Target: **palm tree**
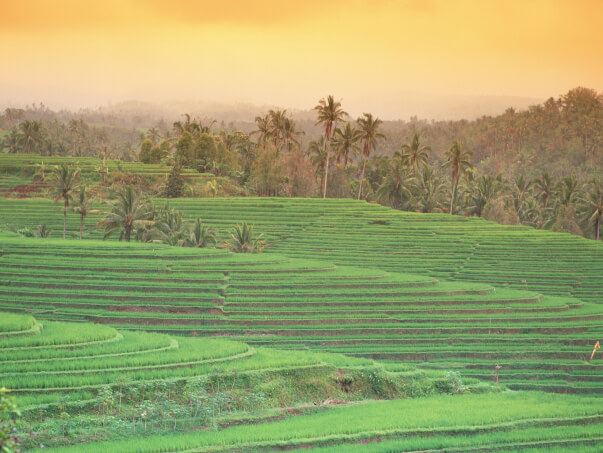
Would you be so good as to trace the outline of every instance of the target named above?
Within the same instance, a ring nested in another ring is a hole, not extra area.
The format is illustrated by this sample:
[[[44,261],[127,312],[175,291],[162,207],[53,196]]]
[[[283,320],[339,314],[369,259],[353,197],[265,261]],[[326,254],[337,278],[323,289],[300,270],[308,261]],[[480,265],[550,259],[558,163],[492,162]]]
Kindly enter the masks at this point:
[[[44,143],[45,132],[42,123],[38,121],[26,120],[18,125],[20,131],[18,139],[21,150],[24,153],[34,153],[38,152]]]
[[[471,212],[481,218],[484,209],[487,203],[496,199],[502,190],[502,175],[499,174],[495,177],[488,175],[479,176],[475,182],[471,187],[468,200],[469,204],[468,208]]]
[[[414,134],[411,144],[404,144],[402,147],[402,158],[405,165],[412,170],[416,176],[419,172],[419,166],[427,167],[428,159],[428,153],[432,151],[430,146],[421,146],[418,134]]]
[[[92,199],[87,196],[86,189],[83,185],[80,190],[79,197],[75,201],[74,212],[79,213],[80,217],[80,233],[79,238],[82,239],[84,222],[85,222],[85,217],[89,214],[96,214],[102,212],[99,210],[91,210],[92,204]]]
[[[280,147],[283,136],[283,131],[285,123],[286,118],[286,110],[274,110],[270,109],[268,113],[269,121],[269,133],[275,146],[277,150],[280,150]]]
[[[406,169],[402,162],[400,154],[396,153],[392,159],[387,175],[382,184],[378,189],[376,193],[378,200],[386,202],[396,209],[402,209],[405,200],[408,200],[412,194],[414,178],[406,173]]]
[[[281,129],[284,147],[286,148],[288,152],[291,152],[292,147],[295,146],[299,147],[301,142],[296,138],[305,133],[297,130],[296,124],[291,118],[285,117],[283,124]]]
[[[324,136],[325,140],[323,144],[324,145],[326,157],[324,166],[323,191],[322,198],[326,197],[330,159],[331,136],[338,123],[343,121],[347,114],[341,107],[341,103],[339,101],[335,101],[333,96],[329,95],[326,99],[322,98],[314,108],[318,114],[318,120],[316,125],[322,125],[324,128]]]
[[[357,123],[359,127],[359,132],[358,137],[363,143],[362,152],[364,159],[360,180],[358,195],[358,200],[360,200],[362,192],[362,188],[366,167],[366,163],[372,151],[374,151],[381,140],[385,139],[385,135],[377,131],[382,122],[379,118],[373,118],[372,114],[368,113],[363,113],[363,117],[357,118]]]
[[[186,239],[182,221],[183,216],[181,212],[168,206],[170,205],[166,203],[164,207],[158,212],[155,222],[153,224],[151,232],[151,236],[163,243],[174,246],[184,246]]]
[[[64,212],[64,218],[63,239],[66,237],[66,215],[70,200],[71,200],[74,192],[78,189],[80,184],[79,180],[80,172],[78,168],[63,164],[56,167],[53,173],[53,179],[51,182],[51,194],[55,197],[55,201],[62,199],[64,203],[63,214]]]
[[[535,179],[532,183],[535,189],[537,197],[541,203],[543,207],[547,207],[549,201],[552,197],[554,193],[554,184],[551,178],[547,172],[543,172],[540,178]]]
[[[342,159],[344,162],[344,168],[346,168],[351,154],[355,155],[359,149],[358,141],[359,139],[359,131],[348,122],[343,130],[339,128],[336,128],[333,138],[333,146],[335,153],[336,162],[339,163]]]
[[[215,232],[215,230],[203,224],[201,218],[197,218],[194,225],[190,228],[190,234],[186,241],[186,245],[193,247],[200,248],[206,247],[210,244],[216,244],[217,242]]]
[[[231,240],[226,242],[226,247],[233,252],[242,253],[259,253],[269,246],[261,239],[263,235],[261,234],[254,238],[253,229],[253,225],[249,225],[245,222],[240,225],[235,225],[231,233]]]
[[[10,131],[8,135],[5,136],[3,142],[2,147],[7,148],[9,153],[17,153],[20,148],[20,135],[16,127],[13,127]]]
[[[145,137],[151,141],[153,145],[157,145],[161,138],[161,134],[158,128],[156,127],[151,127],[151,128],[147,130]]]
[[[425,166],[422,172],[417,179],[416,190],[417,193],[414,198],[414,201],[416,209],[424,213],[428,213],[440,211],[445,199],[446,192],[444,183],[440,178],[436,178],[431,167]]]
[[[257,134],[258,135],[257,146],[259,146],[266,141],[267,137],[269,137],[271,129],[271,122],[270,117],[268,114],[264,116],[256,116],[255,121],[257,129],[251,132],[249,136]]]
[[[325,168],[327,157],[327,146],[325,143],[325,139],[322,135],[319,140],[314,140],[310,142],[308,149],[306,153],[312,163],[313,166],[317,175],[319,174],[321,179],[320,183],[321,191],[324,186]]]
[[[103,219],[98,223],[98,227],[105,228],[105,234],[104,239],[108,238],[113,232],[120,231],[120,240],[125,239],[128,243],[133,232],[139,228],[148,225],[154,216],[154,211],[152,205],[133,190],[132,186],[127,186],[127,188],[117,193],[118,201],[111,205],[111,212]]]
[[[590,185],[585,192],[580,198],[580,206],[581,210],[584,214],[585,220],[592,222],[594,229],[595,240],[599,240],[600,236],[600,227],[603,214],[603,188],[600,179],[593,179]]]
[[[525,201],[526,201],[526,197],[530,192],[532,182],[526,179],[523,174],[520,174],[519,177],[516,177],[511,188],[514,206],[516,211],[521,219],[522,215]]]
[[[450,167],[451,171],[451,179],[452,187],[450,207],[450,214],[453,214],[453,209],[458,183],[461,176],[465,174],[468,168],[472,168],[472,165],[469,159],[471,158],[472,154],[471,152],[463,149],[461,141],[457,139],[453,143],[449,150],[445,154],[447,161],[441,166],[444,168]]]
[[[571,175],[566,177],[561,180],[557,186],[557,197],[560,204],[564,206],[569,206],[571,203],[572,205],[579,195],[578,181],[575,175]]]

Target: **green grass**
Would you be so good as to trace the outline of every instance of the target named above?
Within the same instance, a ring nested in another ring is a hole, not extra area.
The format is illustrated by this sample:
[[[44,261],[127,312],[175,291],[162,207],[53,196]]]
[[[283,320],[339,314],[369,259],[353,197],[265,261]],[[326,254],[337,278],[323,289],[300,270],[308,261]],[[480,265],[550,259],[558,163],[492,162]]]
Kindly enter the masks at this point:
[[[367,440],[379,437],[411,438],[415,449],[423,449],[427,446],[434,445],[460,447],[477,446],[508,440],[512,442],[536,438],[539,429],[522,432],[514,429],[545,426],[549,424],[571,424],[573,419],[587,419],[601,416],[602,407],[600,398],[532,393],[504,393],[500,394],[449,396],[360,404],[258,425],[233,427],[216,432],[202,432],[86,445],[87,451],[93,453],[120,451],[141,453],[183,451],[206,451],[235,449],[246,450],[257,448],[329,444]],[[552,435],[545,430],[542,437],[546,439],[571,437],[567,431]],[[479,433],[487,431],[489,435],[468,436],[457,439],[449,433]],[[592,431],[574,432],[588,438],[597,435],[597,424]],[[45,450],[51,452],[76,451],[77,447]],[[502,436],[496,431],[512,429],[514,434],[510,436]],[[430,437],[422,438],[422,434],[436,435],[436,440]],[[438,432],[449,436],[438,436]]]

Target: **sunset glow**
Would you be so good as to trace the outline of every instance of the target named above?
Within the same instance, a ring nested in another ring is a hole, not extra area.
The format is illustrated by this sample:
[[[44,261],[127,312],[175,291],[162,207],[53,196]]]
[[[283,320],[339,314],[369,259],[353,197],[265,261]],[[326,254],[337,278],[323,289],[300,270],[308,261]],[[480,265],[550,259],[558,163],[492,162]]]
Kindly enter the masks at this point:
[[[548,0],[498,1],[399,0],[361,1],[311,0],[286,2],[277,0],[241,1],[215,1],[113,0],[98,2],[75,0],[2,0],[0,4],[0,50],[2,54],[0,103],[44,102],[59,106],[91,106],[130,99],[151,100],[193,99],[278,105],[291,108],[311,108],[319,98],[331,92],[344,100],[350,111],[370,110],[385,117],[395,117],[398,104],[437,95],[499,95],[544,98],[558,95],[577,85],[603,90],[603,2],[596,0],[568,1]]]

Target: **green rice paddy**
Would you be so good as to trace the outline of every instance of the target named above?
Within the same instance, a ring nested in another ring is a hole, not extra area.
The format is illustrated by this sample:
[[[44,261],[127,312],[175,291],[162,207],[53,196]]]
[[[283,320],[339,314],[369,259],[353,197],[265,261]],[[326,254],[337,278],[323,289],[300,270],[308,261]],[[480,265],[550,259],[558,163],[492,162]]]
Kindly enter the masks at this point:
[[[603,244],[578,237],[521,227],[504,226],[478,219],[438,214],[414,214],[349,200],[240,199],[183,199],[170,201],[171,206],[216,228],[222,241],[233,224],[246,220],[266,235],[271,248],[259,255],[236,255],[221,249],[197,249],[99,240],[103,233],[94,227],[100,216],[88,216],[84,241],[24,238],[9,232],[0,233],[0,348],[0,385],[12,388],[21,402],[33,407],[66,393],[82,399],[126,375],[136,382],[185,380],[217,371],[225,374],[277,370],[378,366],[401,377],[458,371],[467,382],[496,382],[504,392],[359,404],[279,421],[206,432],[86,445],[86,451],[267,451],[313,447],[321,451],[506,450],[595,451],[601,440],[603,365],[600,355],[589,361],[594,343],[602,337]],[[51,201],[39,199],[0,199],[1,223],[21,227],[45,223],[57,232],[62,229],[62,209]],[[68,233],[79,232],[79,218],[68,216]]]

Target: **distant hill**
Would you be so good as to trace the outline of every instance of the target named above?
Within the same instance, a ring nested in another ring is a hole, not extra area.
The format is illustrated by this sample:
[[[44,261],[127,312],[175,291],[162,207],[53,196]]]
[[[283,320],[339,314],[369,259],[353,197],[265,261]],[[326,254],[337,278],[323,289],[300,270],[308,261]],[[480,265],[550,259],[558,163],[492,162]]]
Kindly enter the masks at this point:
[[[485,115],[497,115],[503,113],[507,108],[524,109],[531,105],[541,103],[545,99],[516,96],[470,96],[430,95],[409,93],[386,104],[369,106],[361,110],[380,112],[376,114],[386,120],[407,120],[413,117],[429,120],[458,120],[463,119],[472,120]],[[170,121],[178,120],[185,111],[198,118],[210,118],[226,122],[252,122],[256,116],[263,114],[270,109],[285,108],[298,120],[315,119],[315,113],[310,109],[297,109],[286,106],[267,105],[259,105],[248,103],[238,103],[234,104],[206,101],[179,100],[160,102],[151,102],[131,100],[101,107],[99,110],[105,113],[130,116],[137,115]],[[350,114],[355,117],[363,113],[349,108]],[[308,105],[314,105],[311,100]]]

